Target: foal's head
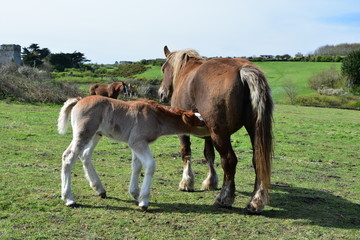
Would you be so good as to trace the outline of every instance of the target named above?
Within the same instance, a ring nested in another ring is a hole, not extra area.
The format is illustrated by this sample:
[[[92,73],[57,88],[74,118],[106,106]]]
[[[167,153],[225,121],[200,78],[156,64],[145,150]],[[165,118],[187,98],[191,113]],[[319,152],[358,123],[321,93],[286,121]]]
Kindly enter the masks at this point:
[[[190,49],[179,51],[170,52],[167,46],[164,47],[164,52],[167,59],[165,63],[163,64],[162,69],[164,75],[163,80],[160,87],[158,92],[161,102],[168,101],[171,96],[177,80],[180,76],[180,72],[186,64],[190,58],[204,59],[195,51]]]
[[[202,118],[199,113],[195,113],[191,111],[187,111],[182,114],[182,119],[184,123],[192,127],[204,127],[205,125],[205,124]]]

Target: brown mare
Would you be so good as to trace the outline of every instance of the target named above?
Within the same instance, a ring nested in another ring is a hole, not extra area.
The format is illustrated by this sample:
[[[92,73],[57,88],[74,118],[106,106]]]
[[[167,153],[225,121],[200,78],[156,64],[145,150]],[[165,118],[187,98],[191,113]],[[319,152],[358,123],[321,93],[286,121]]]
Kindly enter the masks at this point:
[[[164,51],[167,59],[162,68],[164,77],[158,93],[162,102],[171,97],[171,106],[180,107],[184,109],[196,111],[200,113],[210,132],[209,137],[205,138],[204,154],[209,166],[208,176],[202,185],[202,190],[212,190],[217,188],[218,180],[214,165],[214,145],[221,157],[221,162],[224,173],[222,189],[215,201],[215,205],[221,207],[229,207],[233,204],[235,195],[235,184],[234,180],[237,162],[237,158],[232,148],[230,136],[244,126],[249,134],[253,148],[253,163],[256,175],[253,194],[251,199],[246,208],[248,212],[259,213],[269,201],[268,190],[270,183],[272,148],[272,121],[273,103],[269,86],[262,71],[250,62],[244,59],[232,59],[218,58],[207,60],[193,50],[176,51],[172,52],[165,46]],[[181,153],[184,165],[183,178],[179,185],[180,190],[189,191],[194,191],[194,176],[192,172],[190,158],[191,160],[190,137],[185,135],[180,135]]]
[[[95,84],[94,84],[89,88],[90,95],[99,95],[112,98],[117,99],[120,93],[128,94],[127,93],[127,87],[125,83],[123,82],[115,82],[107,85]]]
[[[103,135],[120,141],[127,142],[132,152],[132,172],[129,190],[130,195],[137,201],[140,207],[144,210],[148,209],[151,180],[155,170],[155,162],[151,154],[149,147],[149,143],[153,142],[160,136],[172,134],[193,134],[199,136],[205,136],[209,134],[208,130],[198,113],[183,110],[178,108],[160,105],[153,101],[147,100],[126,102],[101,96],[89,96],[83,99],[77,98],[72,98],[65,102],[61,109],[58,121],[58,130],[60,134],[65,134],[70,116],[73,132],[73,138],[71,143],[63,154],[62,161],[61,181],[62,183],[62,198],[67,206],[75,206],[75,200],[71,191],[71,169],[77,158],[82,161],[85,174],[91,186],[102,198],[106,198],[106,192],[91,162],[91,156],[95,147]],[[142,166],[144,169],[144,178],[141,190],[139,190],[138,181]]]

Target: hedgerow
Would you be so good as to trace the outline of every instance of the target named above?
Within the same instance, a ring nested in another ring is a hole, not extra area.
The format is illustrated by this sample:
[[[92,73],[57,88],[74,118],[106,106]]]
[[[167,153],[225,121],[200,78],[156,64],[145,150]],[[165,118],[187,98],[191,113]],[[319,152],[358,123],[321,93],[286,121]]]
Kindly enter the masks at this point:
[[[79,89],[75,85],[66,83],[56,82],[50,79],[50,75],[46,72],[26,66],[18,66],[14,64],[8,64],[0,66],[0,99],[4,99],[17,101],[31,103],[63,103],[67,98],[81,96],[83,95]]]

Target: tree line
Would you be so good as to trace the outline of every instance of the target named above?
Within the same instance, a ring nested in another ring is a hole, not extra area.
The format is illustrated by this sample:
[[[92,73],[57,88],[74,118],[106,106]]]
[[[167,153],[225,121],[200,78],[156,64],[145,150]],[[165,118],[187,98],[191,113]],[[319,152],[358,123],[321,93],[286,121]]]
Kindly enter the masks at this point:
[[[31,66],[35,68],[52,68],[52,69],[60,72],[65,70],[65,68],[81,68],[85,62],[90,61],[86,59],[84,54],[80,52],[66,53],[53,53],[47,48],[42,48],[37,44],[33,43],[28,47],[24,47],[22,53],[22,60],[24,65]]]

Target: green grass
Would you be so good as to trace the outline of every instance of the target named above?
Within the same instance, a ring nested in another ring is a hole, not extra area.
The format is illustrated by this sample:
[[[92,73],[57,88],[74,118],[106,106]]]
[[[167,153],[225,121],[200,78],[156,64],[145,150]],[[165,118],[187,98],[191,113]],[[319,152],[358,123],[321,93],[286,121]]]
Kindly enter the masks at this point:
[[[233,146],[239,158],[236,179],[236,199],[232,209],[217,209],[211,206],[218,191],[196,192],[189,193],[176,191],[182,174],[182,164],[179,155],[179,144],[176,136],[163,137],[150,146],[158,166],[153,181],[149,211],[144,213],[140,211],[127,192],[130,176],[130,164],[131,154],[126,144],[103,138],[93,156],[95,166],[108,192],[109,199],[100,199],[90,187],[83,176],[82,168],[79,161],[75,164],[72,175],[73,193],[81,207],[73,209],[64,206],[60,198],[60,182],[61,154],[71,141],[71,130],[65,135],[57,135],[56,130],[56,120],[61,106],[10,104],[0,101],[0,239],[7,239],[274,239],[358,239],[360,227],[360,197],[359,178],[360,120],[358,111],[341,110],[277,105],[275,112],[275,157],[273,163],[271,202],[261,216],[245,215],[243,208],[249,199],[253,184],[254,174],[251,164],[251,149],[248,137],[243,130],[233,136]],[[201,182],[206,176],[207,168],[203,161],[202,150],[203,144],[200,139],[193,138],[193,164],[196,180],[195,188],[200,189]],[[222,171],[217,155],[216,167],[221,181]]]
[[[287,81],[292,81],[296,87],[299,95],[305,95],[310,94],[316,92],[308,87],[308,81],[310,77],[317,73],[330,69],[331,66],[335,66],[338,71],[341,67],[341,63],[325,62],[256,62],[255,64],[259,66],[264,72],[270,84],[275,101],[280,102],[287,102],[287,97],[283,88],[284,82]]]
[[[341,63],[327,62],[255,62],[265,73],[271,87],[274,101],[278,103],[289,103],[289,100],[283,87],[286,81],[291,81],[296,87],[298,96],[309,95],[316,92],[308,87],[308,79],[315,74],[329,69],[334,65],[339,72],[341,67]],[[80,88],[84,93],[88,93],[88,89],[92,83],[96,83],[107,84],[113,81],[111,77],[100,77],[96,78],[87,76],[76,75],[74,71],[72,76],[67,73],[56,73],[56,81],[77,83]],[[163,75],[160,66],[154,66],[148,65],[149,69],[143,73],[133,76],[138,79],[148,79],[146,80],[162,79]],[[347,103],[349,105],[357,103]],[[121,79],[120,77],[115,79]]]
[[[289,102],[288,98],[283,88],[284,82],[287,81],[292,81],[296,87],[299,95],[305,95],[310,94],[316,92],[308,87],[308,81],[310,77],[317,73],[330,69],[331,66],[335,66],[337,70],[340,70],[341,63],[327,62],[255,62],[265,73],[271,87],[274,100],[280,103]],[[151,66],[151,68],[145,72],[136,76],[137,78],[154,79],[162,79],[163,77],[160,66]]]
[[[144,73],[138,74],[135,77],[139,79],[143,79],[142,78],[149,80],[158,79],[162,79],[163,77],[162,71],[160,66],[156,66],[148,65],[149,69],[147,69]]]

